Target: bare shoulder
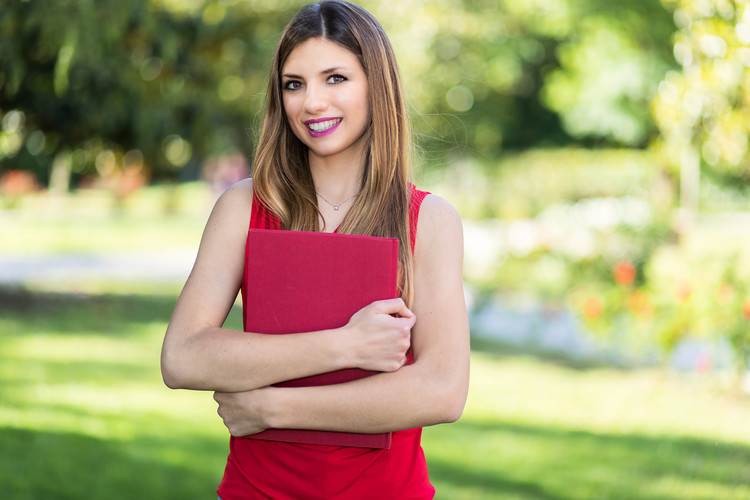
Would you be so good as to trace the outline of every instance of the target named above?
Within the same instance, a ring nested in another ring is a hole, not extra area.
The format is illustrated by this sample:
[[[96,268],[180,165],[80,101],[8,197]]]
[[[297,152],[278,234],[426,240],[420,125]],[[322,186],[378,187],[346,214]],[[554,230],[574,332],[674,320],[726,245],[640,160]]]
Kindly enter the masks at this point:
[[[252,179],[248,178],[233,184],[222,193],[216,202],[208,224],[234,225],[235,223],[239,225],[245,225],[249,223],[252,207],[253,189]]]
[[[221,204],[244,205],[248,207],[252,206],[253,182],[251,177],[237,182],[228,187],[220,196],[216,204]]]
[[[198,254],[198,260],[203,261],[202,257],[207,255],[214,259],[218,256],[222,259],[226,258],[225,253],[234,249],[244,249],[244,243],[251,218],[253,188],[251,179],[245,179],[230,186],[217,200],[206,224]]]
[[[463,233],[461,220],[459,215],[455,208],[447,201],[443,198],[434,194],[430,194],[424,199],[420,208],[417,231],[417,244],[423,246],[435,243],[449,241],[462,241]]]

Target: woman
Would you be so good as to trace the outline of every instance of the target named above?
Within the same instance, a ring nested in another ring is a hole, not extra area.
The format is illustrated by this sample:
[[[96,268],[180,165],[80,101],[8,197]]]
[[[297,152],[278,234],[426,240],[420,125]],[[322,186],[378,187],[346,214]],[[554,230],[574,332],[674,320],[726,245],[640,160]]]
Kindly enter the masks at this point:
[[[304,7],[284,30],[272,63],[264,125],[253,167],[254,177],[233,185],[220,197],[208,221],[193,270],[181,294],[164,338],[162,372],[168,387],[215,391],[218,411],[231,434],[229,462],[217,493],[225,500],[245,498],[351,498],[423,499],[434,497],[420,443],[422,426],[455,421],[461,415],[467,394],[469,365],[468,324],[462,289],[462,231],[459,216],[445,200],[413,188],[408,177],[409,138],[399,74],[393,50],[381,26],[366,10],[344,1],[327,0]],[[239,334],[221,327],[241,287],[248,227],[361,234],[399,238],[399,277],[401,298],[376,302],[360,310],[340,329],[285,335]],[[294,444],[239,438],[268,428],[291,428],[373,433],[394,431],[390,450]],[[356,381],[324,387],[276,388],[273,383],[350,367],[384,372]],[[405,364],[409,347],[413,355],[413,364]]]

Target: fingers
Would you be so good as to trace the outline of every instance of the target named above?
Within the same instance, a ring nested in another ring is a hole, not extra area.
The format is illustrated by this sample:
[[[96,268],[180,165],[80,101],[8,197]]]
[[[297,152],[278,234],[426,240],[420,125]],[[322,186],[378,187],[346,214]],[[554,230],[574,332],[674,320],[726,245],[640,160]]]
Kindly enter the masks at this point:
[[[399,298],[389,299],[374,302],[373,304],[380,313],[395,315],[406,318],[414,317],[414,313],[406,307],[403,299]]]
[[[408,317],[403,317],[395,318],[401,323],[403,323],[403,327],[408,330],[412,330],[411,329],[414,325],[416,321],[416,316],[412,314],[412,316]]]

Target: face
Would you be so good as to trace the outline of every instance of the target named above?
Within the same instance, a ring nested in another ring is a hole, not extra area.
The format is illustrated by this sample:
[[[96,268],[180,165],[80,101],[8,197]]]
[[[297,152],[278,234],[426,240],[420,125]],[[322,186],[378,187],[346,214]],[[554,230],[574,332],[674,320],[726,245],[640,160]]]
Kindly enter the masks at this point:
[[[350,153],[361,153],[363,148],[361,137],[369,122],[368,81],[357,57],[350,51],[335,43],[314,37],[297,46],[289,55],[281,71],[281,85],[284,108],[289,123],[295,135],[308,146],[311,157],[329,158]]]

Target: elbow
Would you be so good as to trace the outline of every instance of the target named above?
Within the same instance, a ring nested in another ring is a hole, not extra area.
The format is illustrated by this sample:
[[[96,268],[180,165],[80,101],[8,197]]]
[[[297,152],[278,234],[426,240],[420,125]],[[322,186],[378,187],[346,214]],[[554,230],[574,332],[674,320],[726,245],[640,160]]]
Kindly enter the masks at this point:
[[[181,385],[178,377],[176,372],[168,361],[165,360],[165,356],[162,354],[161,368],[161,372],[163,381],[166,386],[171,389],[180,389]]]
[[[445,417],[444,423],[452,423],[458,421],[462,415],[465,405],[463,404],[457,404],[450,408],[446,414],[446,419]]]
[[[446,388],[446,384],[442,383],[435,384],[434,389],[434,410],[433,419],[435,424],[450,423],[456,422],[462,415],[464,410],[467,397],[468,388],[466,384],[456,382],[448,385],[453,387]]]
[[[172,331],[173,327],[170,323],[167,329],[162,347],[160,363],[162,378],[165,385],[171,389],[201,389],[195,385],[198,377],[197,366],[199,362],[195,355],[196,349],[194,342],[195,334],[188,335],[184,334],[179,335]]]
[[[183,386],[175,375],[175,374],[168,370],[162,365],[162,378],[164,383],[168,388],[173,389],[179,389],[183,388]]]
[[[161,359],[161,372],[163,381],[166,386],[171,389],[183,389],[188,387],[184,378],[184,370],[180,369],[180,364],[178,356],[165,346],[162,350]]]
[[[439,416],[439,423],[452,423],[458,421],[462,415],[465,405],[465,397],[457,396],[452,398],[444,403]]]

